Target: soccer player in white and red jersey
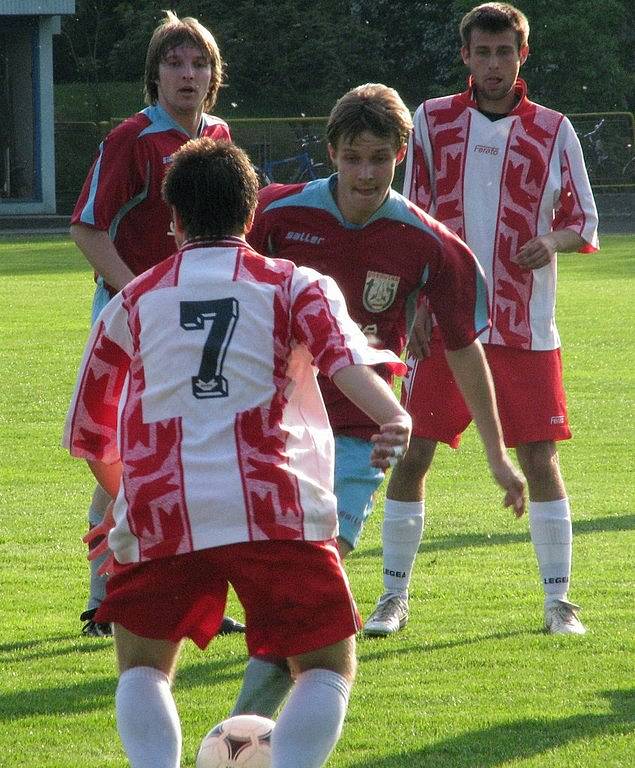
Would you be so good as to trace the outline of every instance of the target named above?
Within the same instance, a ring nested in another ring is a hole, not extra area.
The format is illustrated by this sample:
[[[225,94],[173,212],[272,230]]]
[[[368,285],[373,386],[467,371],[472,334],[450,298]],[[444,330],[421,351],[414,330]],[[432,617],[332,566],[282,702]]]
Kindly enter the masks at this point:
[[[228,142],[201,138],[177,151],[164,181],[164,196],[172,211],[178,252],[128,283],[101,312],[89,339],[66,423],[64,442],[74,456],[85,458],[104,489],[115,501],[113,511],[91,536],[107,534],[113,558],[106,596],[95,616],[97,622],[113,622],[120,677],[116,694],[117,727],[132,768],[179,768],[182,732],[170,688],[183,639],[189,637],[203,649],[220,629],[229,582],[245,608],[248,651],[287,657],[297,681],[272,735],[272,768],[319,768],[339,738],[355,670],[355,633],[361,624],[336,547],[337,515],[333,491],[333,437],[316,379],[316,367],[377,423],[369,460],[382,469],[407,448],[411,421],[388,386],[369,366],[382,364],[402,375],[406,367],[391,351],[374,349],[348,315],[343,296],[332,279],[311,270],[259,255],[244,239],[257,203],[258,177],[244,152]]]
[[[528,55],[529,22],[519,10],[505,3],[486,3],[471,10],[461,21],[462,57],[471,75],[466,92],[426,101],[417,109],[407,157],[404,194],[461,236],[474,252],[485,272],[492,308],[492,324],[481,337],[492,373],[506,445],[514,448],[528,483],[531,535],[544,588],[544,626],[552,633],[582,634],[585,630],[567,596],[571,569],[572,536],[569,503],[559,466],[556,441],[570,438],[555,312],[557,251],[597,251],[597,214],[579,143],[569,120],[560,113],[529,101],[525,83],[517,76]],[[438,441],[457,447],[471,417],[444,358],[442,340],[438,332],[433,334],[431,358],[411,362],[412,372],[404,386],[406,403],[414,422],[411,448],[390,479],[385,510],[386,525],[394,519],[423,518],[425,479]],[[384,635],[398,630],[407,617],[407,587],[419,541],[411,541],[412,546],[384,552],[384,593],[376,612],[365,625]]]
[[[373,343],[401,354],[406,340],[408,307],[423,293],[435,310],[452,365],[477,416],[494,476],[506,492],[506,503],[523,514],[523,482],[510,463],[504,449],[487,372],[476,336],[490,324],[483,275],[473,255],[458,237],[391,188],[396,164],[403,159],[412,123],[410,113],[395,90],[382,84],[367,84],[350,90],[335,104],[326,127],[329,155],[338,172],[329,178],[296,185],[271,185],[261,191],[255,222],[247,238],[256,249],[323,272],[334,278],[344,295],[350,315]],[[335,492],[338,503],[340,553],[344,556],[356,546],[383,473],[368,468],[373,424],[326,376],[319,381],[335,437]],[[271,659],[251,658],[233,715],[250,711],[272,717],[290,681],[283,666]],[[391,384],[390,370],[382,373]]]
[[[145,71],[145,93],[150,106],[126,120],[110,132],[101,144],[98,155],[86,179],[71,219],[71,236],[95,270],[97,282],[93,304],[93,321],[110,298],[134,277],[173,253],[175,249],[174,237],[170,230],[170,212],[161,197],[161,184],[174,152],[193,137],[230,138],[229,128],[223,120],[206,113],[214,107],[222,79],[223,64],[218,46],[211,32],[193,18],[180,19],[170,11],[156,29],[148,46]],[[86,610],[80,618],[85,622],[84,635],[110,635],[110,628],[93,622],[94,613],[104,596],[104,578],[97,574],[101,561],[92,561],[90,591]],[[100,523],[109,500],[97,486],[89,510],[89,526]],[[225,626],[226,632],[243,627],[228,619]]]

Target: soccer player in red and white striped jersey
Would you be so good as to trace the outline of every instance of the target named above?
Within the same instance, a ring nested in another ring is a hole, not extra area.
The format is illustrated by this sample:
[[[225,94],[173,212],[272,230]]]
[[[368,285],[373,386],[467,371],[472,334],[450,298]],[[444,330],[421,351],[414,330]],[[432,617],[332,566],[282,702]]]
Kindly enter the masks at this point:
[[[230,582],[245,609],[249,653],[287,657],[297,682],[272,735],[272,768],[322,767],[340,734],[355,670],[355,639],[359,618],[336,547],[337,520],[333,481],[333,435],[315,377],[319,370],[377,423],[370,460],[381,469],[408,447],[410,420],[387,384],[370,366],[384,365],[403,375],[406,366],[390,351],[373,348],[347,312],[344,298],[334,281],[316,271],[259,255],[243,239],[256,207],[258,179],[244,152],[228,142],[202,138],[179,149],[165,178],[164,197],[171,207],[179,251],[125,285],[100,314],[87,345],[65,428],[64,443],[74,456],[85,458],[105,491],[115,499],[112,515],[93,534],[106,534],[113,555],[106,596],[95,617],[98,622],[113,622],[120,676],[116,696],[117,726],[132,768],[179,768],[182,731],[170,688],[183,639],[189,637],[203,649],[219,631]]]
[[[471,10],[461,21],[462,58],[471,75],[465,93],[427,100],[417,109],[406,162],[405,194],[463,238],[474,252],[485,272],[492,308],[492,326],[480,336],[492,373],[506,446],[514,448],[527,479],[530,499],[530,527],[545,594],[545,625],[549,632],[582,634],[585,630],[567,596],[571,569],[572,536],[569,503],[559,467],[556,442],[570,437],[560,354],[560,341],[555,321],[557,251],[595,252],[598,248],[597,214],[579,143],[570,121],[563,115],[529,100],[525,83],[517,76],[528,55],[529,22],[519,10],[505,3],[486,3]],[[414,437],[408,455],[393,474],[387,492],[385,524],[389,529],[410,517],[423,518],[425,478],[438,441],[457,447],[471,416],[449,370],[437,328],[430,358],[411,362],[412,371],[406,383],[404,402],[413,416]],[[384,548],[384,594],[366,627],[386,635],[400,628],[399,611],[407,602],[408,582],[419,542],[412,540],[409,548],[396,542],[394,548]]]

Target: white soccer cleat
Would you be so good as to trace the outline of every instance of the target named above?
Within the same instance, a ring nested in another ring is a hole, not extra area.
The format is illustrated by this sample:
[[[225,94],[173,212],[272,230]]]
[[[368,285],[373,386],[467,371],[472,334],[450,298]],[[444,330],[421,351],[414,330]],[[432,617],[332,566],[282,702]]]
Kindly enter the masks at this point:
[[[402,596],[389,593],[384,593],[380,598],[375,609],[364,625],[364,634],[371,636],[387,636],[395,633],[402,629],[407,624],[409,612],[407,597]]]
[[[575,634],[580,635],[585,634],[587,630],[578,618],[576,611],[581,607],[566,600],[560,599],[545,605],[545,629],[552,634]]]

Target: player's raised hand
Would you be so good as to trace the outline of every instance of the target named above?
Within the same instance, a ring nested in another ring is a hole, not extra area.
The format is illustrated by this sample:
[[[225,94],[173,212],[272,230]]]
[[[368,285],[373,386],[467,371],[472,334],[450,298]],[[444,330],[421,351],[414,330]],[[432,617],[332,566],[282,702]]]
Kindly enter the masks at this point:
[[[492,472],[496,481],[505,491],[503,506],[513,508],[514,515],[519,518],[524,514],[526,502],[525,497],[525,479],[513,465],[508,456],[504,455],[500,461],[495,465],[491,465]]]
[[[89,549],[88,560],[94,560],[107,553],[111,553],[97,571],[99,575],[105,575],[111,572],[114,561],[114,557],[108,546],[108,533],[113,528],[115,523],[113,513],[114,501],[111,501],[106,508],[102,522],[92,527],[82,539],[83,542],[89,545]]]
[[[432,317],[425,302],[422,302],[417,311],[410,333],[407,344],[407,351],[416,359],[421,359],[430,356],[430,340],[432,332]]]
[[[395,465],[408,449],[411,432],[411,423],[410,419],[401,418],[392,422],[380,426],[380,432],[371,436],[373,447],[371,454],[371,465],[384,470]]]

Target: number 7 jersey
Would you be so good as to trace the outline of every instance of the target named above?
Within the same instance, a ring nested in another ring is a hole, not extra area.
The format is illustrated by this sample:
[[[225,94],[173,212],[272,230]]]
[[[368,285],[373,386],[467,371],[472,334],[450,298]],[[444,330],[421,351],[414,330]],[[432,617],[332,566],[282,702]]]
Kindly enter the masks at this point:
[[[135,562],[238,542],[269,539],[326,540],[337,534],[336,503],[332,491],[333,437],[316,381],[316,368],[327,377],[349,364],[387,364],[402,374],[406,368],[392,352],[370,348],[363,334],[347,314],[344,299],[334,281],[310,269],[295,267],[291,262],[261,257],[238,237],[214,243],[189,243],[173,256],[134,279],[102,312],[89,339],[65,426],[64,444],[74,456],[111,463],[122,460],[123,474],[109,544],[119,562]]]

